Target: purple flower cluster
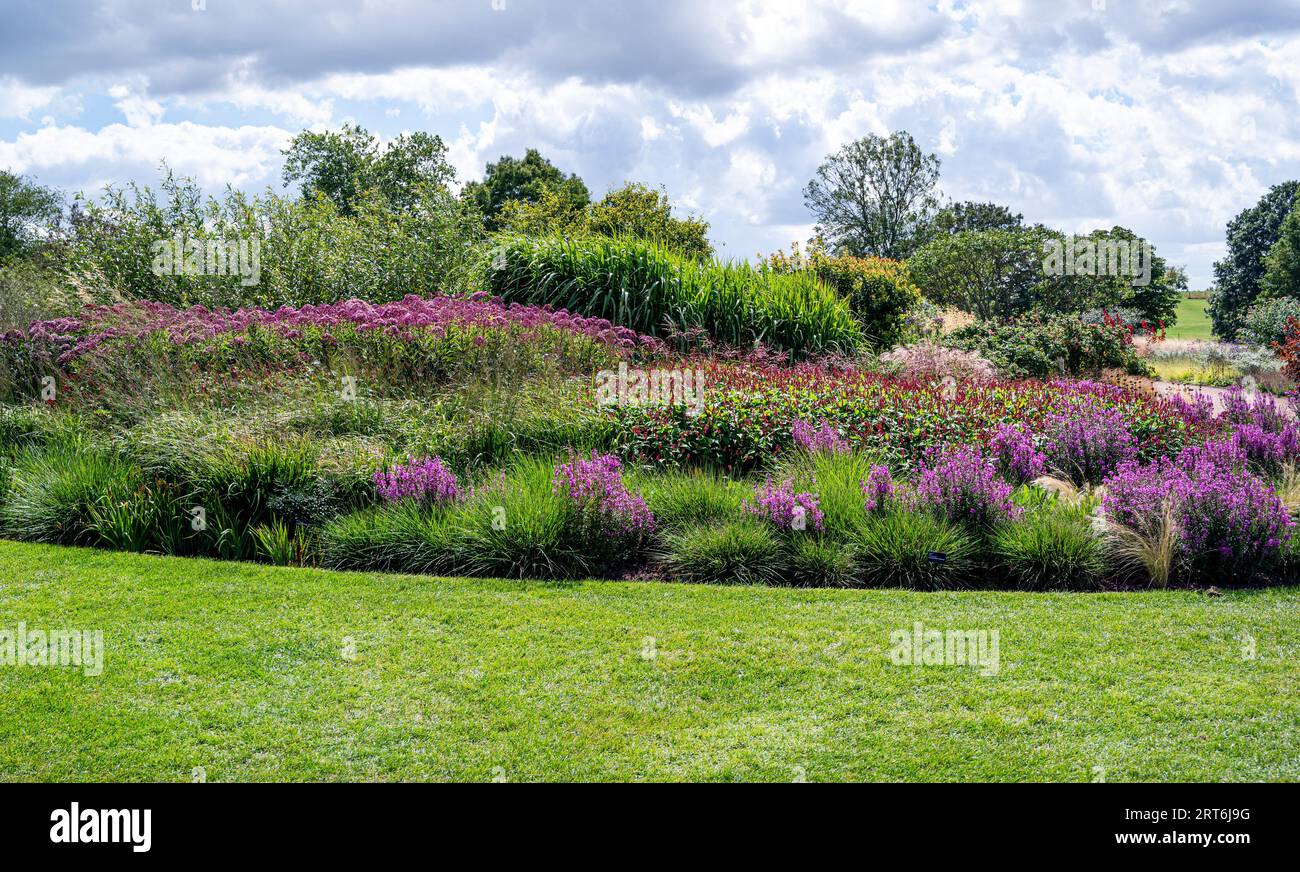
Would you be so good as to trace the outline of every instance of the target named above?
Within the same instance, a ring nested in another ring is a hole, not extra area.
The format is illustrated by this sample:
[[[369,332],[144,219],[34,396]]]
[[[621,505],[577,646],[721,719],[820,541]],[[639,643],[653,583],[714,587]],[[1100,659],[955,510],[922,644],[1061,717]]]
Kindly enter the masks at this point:
[[[310,329],[327,342],[340,330],[357,330],[408,339],[417,334],[445,335],[452,330],[521,332],[525,334],[544,329],[555,329],[594,340],[623,353],[638,349],[660,350],[660,341],[602,319],[585,317],[550,308],[507,304],[480,293],[468,298],[406,296],[402,301],[376,304],[354,299],[326,305],[309,305],[298,308],[284,306],[272,311],[261,308],[211,309],[201,306],[179,309],[164,304],[145,301],[86,307],[78,317],[34,322],[24,331],[11,331],[0,338],[6,341],[30,340],[58,349],[60,365],[88,354],[110,339],[161,335],[172,345],[199,345],[229,334],[236,343],[252,330],[261,327],[289,340],[300,339]]]
[[[753,500],[742,503],[742,510],[751,515],[770,522],[780,529],[786,531],[802,531],[810,524],[817,531],[823,530],[824,515],[820,507],[817,495],[809,492],[795,492],[791,482],[776,484],[769,477],[763,485],[756,486]]]
[[[415,499],[432,504],[442,504],[457,500],[460,496],[460,490],[456,475],[445,467],[439,456],[420,460],[411,459],[405,464],[396,464],[387,470],[374,473],[373,479],[378,495],[386,501],[395,502],[407,499]]]
[[[866,480],[859,485],[866,499],[864,505],[866,512],[872,512],[884,507],[895,491],[890,470],[886,465],[873,465],[869,471]]]
[[[655,519],[642,497],[629,491],[622,477],[622,462],[613,454],[601,454],[593,450],[590,459],[572,456],[569,463],[559,465],[554,470],[552,483],[553,491],[569,500],[578,510],[596,518],[612,534],[626,535],[648,533],[654,529]]]
[[[1128,460],[1105,482],[1104,508],[1117,522],[1138,530],[1168,506],[1177,522],[1180,554],[1189,561],[1210,557],[1222,564],[1235,564],[1249,570],[1288,540],[1293,523],[1282,500],[1257,476],[1241,467],[1241,450],[1232,442],[1186,449],[1175,462],[1164,458],[1148,465]]]
[[[828,423],[822,422],[818,428],[804,421],[796,421],[793,426],[792,433],[793,439],[797,447],[810,453],[844,454],[849,452],[850,447],[847,441],[841,437],[838,431]]]
[[[1046,424],[1047,442],[1045,448],[1046,463],[1055,471],[1077,483],[1099,483],[1123,463],[1137,457],[1137,443],[1122,414],[1118,409],[1085,399],[1067,411],[1049,414]]]
[[[918,471],[916,494],[919,504],[935,509],[950,520],[980,526],[1018,518],[1024,511],[1012,502],[1013,487],[1001,479],[995,465],[969,446],[959,445],[938,452],[929,451]]]
[[[1037,449],[1032,438],[1020,428],[1006,424],[998,424],[990,438],[989,446],[999,471],[1006,479],[1014,483],[1021,484],[1035,480],[1044,474],[1046,466],[1046,456]]]
[[[1258,391],[1246,391],[1239,387],[1233,387],[1223,394],[1224,409],[1221,418],[1232,424],[1254,424],[1270,432],[1280,432],[1292,423],[1290,419],[1272,396]]]
[[[1249,423],[1234,425],[1231,443],[1244,459],[1247,465],[1254,471],[1265,476],[1274,477],[1281,474],[1285,465],[1295,460],[1300,453],[1300,434],[1294,425],[1286,424],[1276,431],[1268,430],[1258,424]]]

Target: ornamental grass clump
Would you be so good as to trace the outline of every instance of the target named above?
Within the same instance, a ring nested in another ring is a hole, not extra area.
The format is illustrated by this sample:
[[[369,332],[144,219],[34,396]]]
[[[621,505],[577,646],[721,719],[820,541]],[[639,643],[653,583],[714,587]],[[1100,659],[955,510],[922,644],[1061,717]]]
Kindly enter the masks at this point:
[[[1136,458],[1138,451],[1137,442],[1122,413],[1117,409],[1085,400],[1062,412],[1049,415],[1046,422],[1047,442],[1045,452],[1046,463],[1056,472],[1077,484],[1098,484],[1125,462]]]
[[[781,531],[804,531],[810,526],[820,533],[824,526],[824,515],[820,507],[817,495],[809,492],[796,493],[791,482],[774,484],[770,476],[764,484],[756,486],[752,500],[746,500],[742,505],[742,510],[747,514],[769,522]]]
[[[815,426],[804,421],[796,421],[792,428],[792,438],[798,448],[811,454],[819,453],[842,454],[849,452],[850,448],[848,443],[833,426],[824,421]]]
[[[1009,481],[1016,484],[1028,483],[1043,476],[1046,470],[1046,456],[1036,448],[1033,439],[1020,428],[1006,424],[999,424],[994,429],[989,445],[999,472]]]
[[[432,505],[444,504],[456,501],[462,495],[455,473],[445,467],[440,457],[417,459],[411,458],[405,463],[399,463],[386,470],[374,473],[373,479],[378,495],[387,502],[411,500]]]
[[[951,521],[978,528],[987,528],[1004,521],[1017,519],[1024,511],[1012,501],[1013,487],[1001,479],[994,464],[968,445],[961,445],[928,453],[919,469],[916,481],[916,498],[919,505],[929,507]]]

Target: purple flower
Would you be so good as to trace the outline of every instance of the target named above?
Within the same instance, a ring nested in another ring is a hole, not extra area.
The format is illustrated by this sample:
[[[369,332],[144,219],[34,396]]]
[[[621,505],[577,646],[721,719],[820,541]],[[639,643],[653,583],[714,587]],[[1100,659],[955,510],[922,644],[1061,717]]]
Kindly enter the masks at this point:
[[[823,530],[824,514],[820,508],[817,495],[807,492],[794,493],[792,482],[786,482],[774,485],[770,476],[763,485],[756,486],[753,500],[742,503],[742,510],[751,515],[770,522],[783,531],[804,530],[810,520],[815,530]]]
[[[871,512],[884,507],[889,497],[893,495],[895,490],[889,468],[883,465],[873,465],[869,471],[865,481],[861,482],[861,490],[866,498],[864,505],[866,511]]]
[[[796,421],[793,426],[792,431],[793,440],[799,448],[810,453],[822,452],[832,454],[839,454],[848,453],[850,449],[848,442],[842,438],[837,430],[828,423],[822,422],[818,428],[804,421]]]
[[[386,501],[395,502],[407,499],[415,499],[432,504],[442,504],[457,500],[460,496],[460,489],[455,475],[445,467],[439,456],[418,461],[413,459],[404,464],[397,464],[387,470],[375,473],[373,478],[378,494]]]
[[[1047,440],[1045,455],[1046,461],[1054,470],[1078,483],[1099,483],[1125,462],[1137,457],[1137,443],[1119,409],[1098,404],[1085,397],[1066,411],[1050,414],[1046,421]]]
[[[919,468],[916,487],[916,498],[921,505],[931,507],[952,521],[982,526],[1019,517],[1024,511],[1012,502],[1013,488],[1001,479],[994,465],[969,446],[960,445],[937,452],[930,450]]]
[[[590,459],[571,456],[570,462],[556,467],[553,474],[552,487],[555,493],[565,497],[577,510],[590,518],[612,535],[636,535],[652,532],[656,520],[641,496],[630,492],[623,481],[621,460],[611,454],[601,454],[593,450]]]
[[[1036,448],[1033,439],[1021,429],[1011,425],[999,424],[995,429],[990,439],[990,448],[999,471],[1007,480],[1017,484],[1022,484],[1038,478],[1044,474],[1046,461],[1045,455]]]

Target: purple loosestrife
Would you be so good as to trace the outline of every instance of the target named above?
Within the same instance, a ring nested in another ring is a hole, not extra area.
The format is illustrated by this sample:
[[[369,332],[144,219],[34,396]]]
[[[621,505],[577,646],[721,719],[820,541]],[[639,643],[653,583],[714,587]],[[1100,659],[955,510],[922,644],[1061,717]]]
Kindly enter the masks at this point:
[[[1035,446],[1033,439],[1020,428],[1006,424],[1000,424],[995,428],[990,440],[990,449],[999,471],[1008,481],[1018,484],[1026,483],[1041,477],[1045,472],[1046,457]]]
[[[1046,423],[1047,442],[1045,453],[1047,463],[1053,470],[1079,484],[1098,484],[1125,462],[1137,457],[1137,443],[1121,412],[1117,408],[1102,406],[1086,398],[1064,411],[1048,415]]]
[[[420,460],[410,459],[407,463],[394,465],[386,471],[376,472],[372,478],[380,497],[390,502],[412,499],[435,505],[456,501],[460,496],[460,489],[455,475],[445,467],[438,456]]]
[[[1186,449],[1175,462],[1163,458],[1150,464],[1127,461],[1105,482],[1104,508],[1119,523],[1139,531],[1167,505],[1171,506],[1177,527],[1179,555],[1184,561],[1214,566],[1231,574],[1251,574],[1290,537],[1293,524],[1281,499],[1260,478],[1232,463],[1237,455],[1231,448]]]
[[[888,467],[883,465],[873,465],[869,471],[866,480],[860,483],[861,489],[865,497],[864,509],[869,513],[885,507],[890,497],[894,494],[895,490],[890,471]]]
[[[822,422],[818,428],[804,421],[796,421],[792,429],[792,434],[795,445],[799,448],[809,453],[816,453],[841,454],[848,453],[850,449],[848,442],[842,438],[837,430],[828,423]]]
[[[952,521],[980,527],[1018,518],[1024,511],[1011,500],[1013,488],[1000,478],[994,465],[969,446],[960,445],[940,451],[929,451],[919,470],[916,486],[916,497],[920,505],[931,507]]]
[[[756,486],[754,498],[742,503],[742,510],[751,515],[770,522],[783,531],[803,531],[810,525],[819,532],[823,530],[824,517],[816,494],[805,492],[795,493],[791,482],[774,484],[769,476],[763,485]]]
[[[593,450],[590,459],[571,455],[570,462],[556,467],[553,474],[552,486],[555,493],[564,497],[579,511],[595,519],[611,535],[637,535],[652,532],[656,520],[642,497],[629,491],[623,479],[621,461],[613,454],[601,454]]]
[[[1286,465],[1294,461],[1300,452],[1300,435],[1294,425],[1286,424],[1276,431],[1271,432],[1257,424],[1236,424],[1233,429],[1231,443],[1253,471],[1268,477],[1278,477]]]
[[[1224,411],[1220,417],[1232,424],[1254,424],[1269,432],[1278,433],[1290,424],[1290,419],[1272,396],[1256,391],[1246,391],[1239,387],[1232,387],[1223,396]]]

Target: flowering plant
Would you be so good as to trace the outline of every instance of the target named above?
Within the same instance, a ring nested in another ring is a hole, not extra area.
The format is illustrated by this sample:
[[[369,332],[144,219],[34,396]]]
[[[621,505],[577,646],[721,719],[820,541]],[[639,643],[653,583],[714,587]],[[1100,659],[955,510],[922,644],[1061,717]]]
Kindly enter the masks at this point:
[[[818,428],[804,421],[796,421],[793,426],[792,433],[793,441],[797,447],[809,453],[819,453],[840,454],[850,451],[848,442],[842,438],[837,430],[829,424],[823,421]]]
[[[748,514],[770,522],[783,531],[803,531],[810,521],[815,530],[823,531],[824,517],[816,494],[805,492],[795,493],[790,482],[774,484],[770,476],[763,484],[756,487],[753,499],[742,502],[742,510]]]
[[[884,507],[889,499],[894,494],[895,489],[889,467],[882,465],[873,465],[869,471],[867,477],[861,484],[861,489],[865,497],[864,509],[868,512],[872,512]]]
[[[593,450],[590,459],[572,455],[569,463],[559,465],[555,468],[552,481],[553,492],[562,496],[582,515],[604,529],[609,535],[638,537],[654,530],[655,519],[643,498],[628,489],[623,479],[621,460],[610,454],[601,454]]]
[[[406,463],[396,464],[388,469],[374,473],[373,480],[380,498],[390,502],[395,502],[407,499],[414,499],[433,504],[441,504],[456,501],[460,496],[460,489],[456,476],[444,466],[440,457],[419,460],[411,459]]]
[[[999,477],[994,465],[969,446],[961,445],[930,452],[920,468],[916,486],[916,497],[919,504],[933,508],[950,520],[980,527],[1018,518],[1024,511],[1011,500],[1013,488]]]
[[[1036,448],[1033,439],[1020,428],[1006,424],[999,424],[994,429],[989,445],[999,472],[1009,481],[1020,484],[1032,481],[1045,473],[1046,461],[1045,455]]]

